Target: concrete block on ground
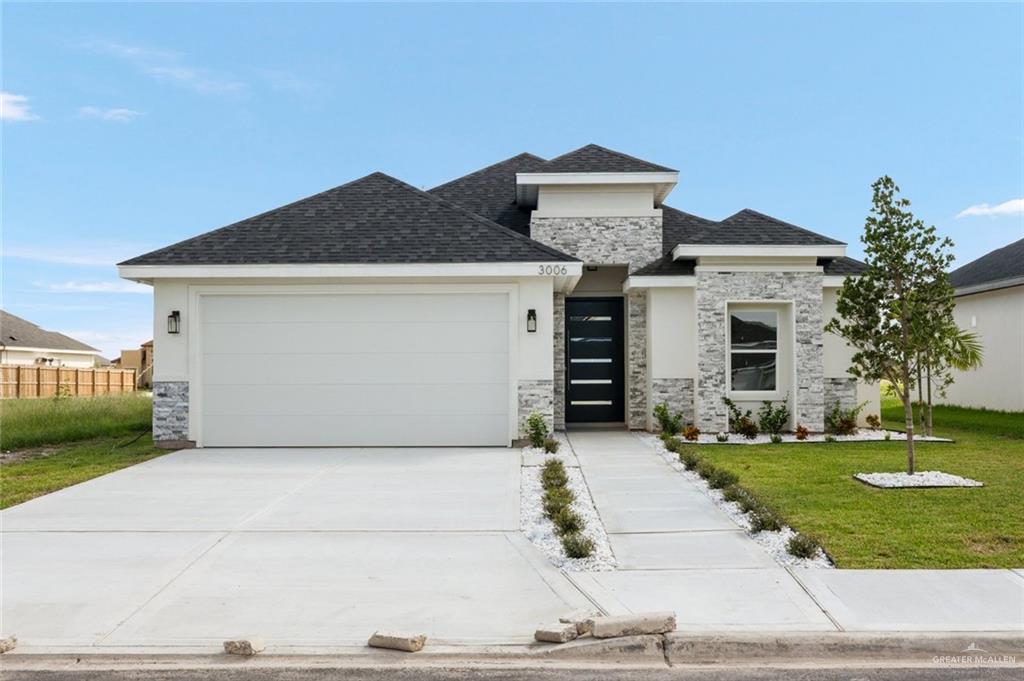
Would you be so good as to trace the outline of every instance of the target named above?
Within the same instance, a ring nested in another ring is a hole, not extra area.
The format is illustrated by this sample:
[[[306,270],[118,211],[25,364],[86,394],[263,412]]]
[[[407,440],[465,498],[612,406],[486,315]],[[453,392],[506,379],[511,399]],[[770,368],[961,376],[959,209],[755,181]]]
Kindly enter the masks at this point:
[[[541,626],[535,632],[534,637],[538,642],[564,643],[577,638],[577,626],[575,622],[560,622]]]
[[[223,646],[225,653],[244,656],[251,656],[261,652],[265,649],[265,645],[262,639],[255,637],[250,637],[224,641]]]
[[[676,630],[676,616],[674,612],[666,611],[664,612],[636,613],[625,615],[592,618],[590,630],[592,635],[596,638],[608,638],[649,634],[662,634]]]
[[[423,649],[426,641],[426,636],[422,634],[414,635],[385,631],[377,631],[372,635],[368,641],[368,646],[373,647],[390,649],[408,652],[417,652]]]
[[[0,654],[8,652],[12,650],[16,647],[17,643],[17,637],[13,635],[4,637],[0,637]]]
[[[581,636],[590,633],[593,618],[599,615],[594,610],[580,609],[567,614],[559,618],[559,623],[571,623],[576,626],[577,634]]]

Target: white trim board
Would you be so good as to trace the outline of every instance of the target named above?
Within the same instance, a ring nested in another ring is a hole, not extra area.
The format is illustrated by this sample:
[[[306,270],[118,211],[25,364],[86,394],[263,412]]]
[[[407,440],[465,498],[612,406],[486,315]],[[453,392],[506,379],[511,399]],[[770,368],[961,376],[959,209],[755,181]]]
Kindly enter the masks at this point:
[[[767,257],[787,257],[796,256],[819,257],[845,257],[846,245],[758,245],[754,244],[734,245],[709,245],[679,244],[672,249],[672,259],[691,259],[706,256]]]

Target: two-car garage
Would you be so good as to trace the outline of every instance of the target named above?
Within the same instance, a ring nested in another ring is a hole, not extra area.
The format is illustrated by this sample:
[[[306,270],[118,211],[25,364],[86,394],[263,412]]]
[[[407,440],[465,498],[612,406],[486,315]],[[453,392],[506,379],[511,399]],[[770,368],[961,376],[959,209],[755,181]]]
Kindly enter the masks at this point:
[[[339,446],[508,445],[514,424],[510,355],[512,325],[508,291],[443,292],[327,291],[281,293],[237,292],[197,296],[199,325],[193,331],[198,390],[191,394],[192,429],[203,446]]]

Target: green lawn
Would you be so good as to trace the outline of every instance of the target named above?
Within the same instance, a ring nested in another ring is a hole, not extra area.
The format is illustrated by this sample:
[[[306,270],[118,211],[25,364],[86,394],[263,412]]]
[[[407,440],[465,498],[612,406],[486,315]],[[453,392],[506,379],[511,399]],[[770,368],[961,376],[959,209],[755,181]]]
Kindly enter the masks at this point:
[[[134,434],[151,429],[152,400],[148,393],[131,393],[122,395],[77,398],[4,400],[0,402],[0,449],[5,451],[103,437],[117,437],[128,434]]]
[[[985,482],[985,488],[881,490],[861,484],[850,477],[857,472],[899,471],[906,469],[905,442],[794,444],[757,446],[701,447],[700,455],[739,475],[740,483],[773,507],[797,530],[817,537],[840,568],[983,568],[1024,567],[1024,436],[1021,432],[1023,415],[945,407],[936,409],[934,418],[936,433],[957,439],[955,443],[917,443],[917,469],[949,472]],[[888,401],[882,408],[887,427],[900,428],[903,408]]]
[[[151,398],[144,393],[120,396],[30,400],[6,400],[0,403],[0,447],[5,452],[12,452],[0,466],[0,508],[5,508],[54,491],[158,456],[165,452],[153,446],[151,435]]]

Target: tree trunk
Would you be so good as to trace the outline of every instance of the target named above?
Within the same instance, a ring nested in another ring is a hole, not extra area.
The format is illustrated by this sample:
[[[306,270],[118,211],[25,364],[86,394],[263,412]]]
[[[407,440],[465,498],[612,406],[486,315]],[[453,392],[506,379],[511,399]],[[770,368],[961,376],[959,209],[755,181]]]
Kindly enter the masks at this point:
[[[925,432],[926,436],[931,437],[933,433],[933,411],[932,396],[931,373],[930,365],[926,370],[927,390],[927,419]]]
[[[901,395],[904,406],[905,416],[906,441],[907,449],[907,466],[908,474],[913,475],[915,466],[914,445],[913,439],[914,427],[914,418],[912,404],[912,394],[909,388],[910,373],[909,368],[904,363],[903,372],[904,383],[901,391]]]

